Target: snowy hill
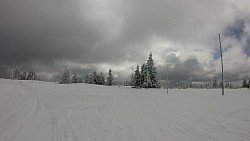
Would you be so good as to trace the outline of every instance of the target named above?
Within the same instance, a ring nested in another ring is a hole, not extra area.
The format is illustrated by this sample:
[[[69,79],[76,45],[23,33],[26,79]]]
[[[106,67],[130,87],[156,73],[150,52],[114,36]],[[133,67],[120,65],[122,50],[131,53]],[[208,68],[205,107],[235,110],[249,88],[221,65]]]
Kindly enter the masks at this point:
[[[220,96],[221,90],[200,90],[196,89],[174,90],[170,90],[170,94],[166,94],[166,89],[132,89],[128,87],[111,87],[94,85],[80,84],[61,85],[49,82],[27,81],[15,81],[0,79],[0,141],[99,141],[212,141],[231,141],[235,140],[250,141],[250,91],[246,89],[228,90],[225,91],[225,96]]]

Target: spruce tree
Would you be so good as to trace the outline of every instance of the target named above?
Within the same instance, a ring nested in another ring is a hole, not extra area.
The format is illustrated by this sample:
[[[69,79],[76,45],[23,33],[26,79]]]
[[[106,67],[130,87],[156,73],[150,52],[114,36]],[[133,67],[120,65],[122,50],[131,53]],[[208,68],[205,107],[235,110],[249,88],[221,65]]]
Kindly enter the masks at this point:
[[[96,84],[101,85],[100,78],[100,76],[98,74],[95,79],[96,80]]]
[[[135,85],[135,80],[134,73],[132,73],[131,78],[130,84],[133,88]]]
[[[61,79],[59,83],[62,84],[69,84],[70,82],[69,70],[68,70],[67,66],[66,66],[64,71],[62,75],[61,74]]]
[[[245,88],[249,87],[248,86],[246,79],[243,79],[243,83],[242,87]]]
[[[105,85],[105,80],[102,73],[100,75],[100,85]]]
[[[30,69],[30,70],[27,76],[27,80],[37,80],[37,77],[35,71],[32,69],[34,68]]]
[[[16,66],[14,68],[12,79],[15,79],[20,80],[21,78],[21,74],[19,70],[19,68],[20,67]]]
[[[148,80],[149,78],[148,87],[151,88],[158,88],[159,86],[157,78],[156,66],[155,68],[152,56],[152,54],[150,51],[149,58],[147,61],[148,76],[149,74],[148,78],[149,76]]]
[[[111,67],[108,73],[107,81],[107,85],[110,86],[113,84],[113,77]]]
[[[24,71],[21,77],[21,80],[26,80],[27,79],[26,72],[27,71]]]
[[[135,77],[134,75],[135,83],[135,87],[137,88],[141,87],[141,76],[140,75],[139,66],[137,65],[135,72]]]
[[[147,65],[144,63],[141,67],[141,86],[142,88],[146,88],[147,86]]]
[[[93,74],[90,74],[88,78],[88,84],[95,84],[94,81]]]
[[[92,82],[93,80],[92,84],[98,84],[97,75],[95,70],[92,75],[92,80],[93,78]]]
[[[71,83],[78,83],[79,81],[76,73],[74,73],[72,77],[72,79]]]

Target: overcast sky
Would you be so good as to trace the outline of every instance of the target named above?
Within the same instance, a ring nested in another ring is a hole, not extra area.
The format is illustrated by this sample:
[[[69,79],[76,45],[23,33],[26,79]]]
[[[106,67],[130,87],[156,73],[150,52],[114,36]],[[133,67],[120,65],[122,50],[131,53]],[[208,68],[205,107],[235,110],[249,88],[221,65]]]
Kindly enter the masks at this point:
[[[216,75],[219,80],[220,70],[220,57],[219,50],[218,33],[221,33],[222,44],[224,56],[225,78],[226,81],[237,80],[250,77],[250,0],[189,0],[187,1],[179,0],[67,0],[0,0],[0,77],[9,77],[11,65],[16,64],[22,68],[26,68],[33,65],[36,71],[42,77],[46,79],[62,71],[67,65],[71,73],[85,74],[95,70],[99,72],[107,73],[110,67],[118,79],[126,80],[134,70],[137,64],[141,66],[148,58],[149,53],[152,52],[154,61],[158,72],[158,76],[162,79],[166,79],[166,65],[171,66],[169,72],[170,80],[174,81],[185,80],[192,80],[197,81],[210,80]]]

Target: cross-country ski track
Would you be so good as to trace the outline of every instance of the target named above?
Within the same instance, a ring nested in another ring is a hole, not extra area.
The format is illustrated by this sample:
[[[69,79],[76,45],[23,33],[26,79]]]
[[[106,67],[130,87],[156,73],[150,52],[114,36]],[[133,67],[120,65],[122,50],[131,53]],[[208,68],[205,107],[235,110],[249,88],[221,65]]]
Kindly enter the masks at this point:
[[[221,90],[217,89],[198,89],[170,90],[170,94],[166,94],[166,89],[135,89],[128,87],[89,85],[91,84],[72,84],[66,85],[49,82],[33,81],[24,81],[0,79],[0,141],[250,141],[250,90],[244,89],[225,90],[225,96],[220,96]]]

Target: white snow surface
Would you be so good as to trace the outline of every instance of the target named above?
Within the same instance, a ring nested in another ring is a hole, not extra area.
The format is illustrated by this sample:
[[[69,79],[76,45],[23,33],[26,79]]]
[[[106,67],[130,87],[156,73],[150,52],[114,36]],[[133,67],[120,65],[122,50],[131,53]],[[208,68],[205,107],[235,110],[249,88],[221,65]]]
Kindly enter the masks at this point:
[[[0,79],[0,141],[250,141],[250,90],[245,89],[229,90],[225,90],[225,96],[221,96],[221,90],[188,89],[182,90],[170,90],[170,94],[166,94],[166,89],[133,89],[129,87],[106,86],[102,86],[86,84],[58,84],[50,82],[28,81],[15,81]]]

